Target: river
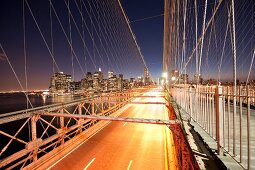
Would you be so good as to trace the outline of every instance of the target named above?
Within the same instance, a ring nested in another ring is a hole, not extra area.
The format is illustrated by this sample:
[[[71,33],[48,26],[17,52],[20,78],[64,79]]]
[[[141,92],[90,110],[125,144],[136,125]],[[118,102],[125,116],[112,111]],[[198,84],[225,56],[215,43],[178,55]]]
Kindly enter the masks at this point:
[[[0,114],[16,111],[26,109],[27,107],[27,100],[25,94],[21,92],[17,93],[1,93],[0,96]],[[30,101],[33,106],[33,107],[37,107],[47,105],[58,103],[68,102],[74,100],[78,99],[81,97],[79,96],[66,95],[62,96],[44,96],[37,94],[33,95],[30,95],[28,96]],[[29,107],[30,108],[31,108],[30,104]]]

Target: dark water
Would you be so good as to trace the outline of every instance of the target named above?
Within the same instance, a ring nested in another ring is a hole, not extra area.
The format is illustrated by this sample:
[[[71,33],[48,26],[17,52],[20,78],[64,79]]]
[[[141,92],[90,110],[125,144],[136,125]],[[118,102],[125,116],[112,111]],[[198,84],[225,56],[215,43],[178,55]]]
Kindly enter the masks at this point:
[[[0,94],[0,114],[26,109],[27,107],[27,100],[24,93],[7,93],[5,94]],[[61,96],[44,96],[37,94],[39,95],[33,95],[29,96],[29,99],[33,106],[33,107],[37,107],[47,105],[58,103],[62,103],[69,102],[81,98],[80,96],[73,96],[69,95]],[[24,123],[28,119],[22,119],[20,120],[14,121],[3,124],[0,124],[0,130],[10,135],[14,136]],[[0,156],[0,160],[9,156],[16,152],[20,151],[20,150],[25,148],[25,145],[15,140],[13,140],[10,145],[4,153]],[[31,141],[31,130],[30,132],[31,120],[25,124],[24,128],[18,133],[17,138],[26,141]],[[11,139],[4,135],[0,134],[0,152],[4,148]],[[37,137],[41,136],[44,130],[39,122],[37,125]],[[56,133],[54,129],[47,129],[47,134],[50,135]],[[59,122],[56,118],[52,123],[55,127],[59,127]],[[50,122],[51,117],[44,116],[44,120]],[[77,123],[73,120],[70,123],[70,125]],[[45,138],[48,136],[44,134]],[[19,166],[15,168],[19,169]],[[70,109],[75,109],[71,107]],[[7,165],[7,167],[9,166],[11,165]]]
[[[7,93],[3,94],[0,94],[0,114],[16,111],[26,109],[27,107],[27,100],[24,93]],[[73,97],[72,95],[58,96],[53,96],[55,97],[49,96],[44,96],[37,94],[39,95],[29,95],[29,99],[33,106],[33,107],[37,107],[41,106],[48,105],[56,103],[62,103],[71,101],[77,99],[81,98],[78,96]],[[30,108],[31,108],[30,104],[29,107]]]

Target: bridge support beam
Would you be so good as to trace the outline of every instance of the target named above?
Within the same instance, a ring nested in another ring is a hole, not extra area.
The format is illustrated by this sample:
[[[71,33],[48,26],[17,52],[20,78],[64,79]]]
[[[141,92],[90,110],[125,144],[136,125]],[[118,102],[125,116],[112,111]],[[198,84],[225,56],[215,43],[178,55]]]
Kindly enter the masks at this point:
[[[69,114],[65,114],[51,113],[47,113],[45,114],[41,114],[44,115],[50,116],[63,117],[70,118],[83,119],[98,120],[115,121],[129,122],[138,123],[153,124],[166,125],[179,124],[179,121],[175,119],[176,120],[170,120],[152,119],[136,118],[118,117],[101,116],[95,115],[87,115]]]
[[[38,115],[34,115],[33,117],[32,115],[31,122],[31,129],[32,135],[33,151],[33,162],[37,161],[38,157],[37,156],[38,149],[37,142],[37,131],[36,124],[38,119]]]
[[[177,157],[177,158],[179,161],[179,169],[185,169],[183,170],[194,169],[199,169],[198,163],[197,163],[195,158],[190,147],[185,135],[186,135],[183,130],[180,123],[177,123],[173,124],[167,125],[169,129],[173,132],[173,138],[175,146],[175,150]],[[169,118],[171,120],[176,120],[177,118],[173,107],[171,107],[173,106],[169,104],[167,105]]]
[[[94,100],[91,104],[91,115],[95,115],[95,105]]]
[[[60,139],[62,146],[65,142],[64,141],[64,134],[66,133],[63,133],[65,131],[64,118],[62,115],[60,118],[60,124],[61,130],[62,132],[61,131],[62,134],[60,138]],[[64,110],[62,109],[61,108],[60,113],[63,114]]]
[[[101,112],[104,112],[104,105],[105,99],[102,95],[101,97]]]
[[[222,86],[217,86],[215,90],[215,107],[216,113],[216,133],[217,149],[217,153],[220,155],[224,154],[223,153],[222,147],[223,145],[223,127],[224,129],[223,122],[224,118],[223,113],[223,103],[222,90]]]
[[[190,87],[189,90],[189,99],[190,113],[190,117],[193,118],[193,109],[194,97],[195,91],[194,93],[194,88]]]
[[[79,119],[78,123],[79,125],[79,131],[81,134],[82,130],[82,125],[84,121],[83,119]],[[82,106],[84,105],[80,104],[79,103],[78,110],[78,114],[81,115],[82,115]]]

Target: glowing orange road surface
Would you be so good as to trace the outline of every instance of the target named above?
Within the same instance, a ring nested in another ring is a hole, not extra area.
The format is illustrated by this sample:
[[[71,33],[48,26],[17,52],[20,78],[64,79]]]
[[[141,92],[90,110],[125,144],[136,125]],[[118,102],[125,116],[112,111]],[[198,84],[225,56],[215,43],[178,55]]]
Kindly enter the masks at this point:
[[[61,170],[68,169],[82,170],[89,169],[93,169],[97,170],[104,169],[121,169],[119,170],[128,169],[139,169],[137,170],[146,169],[153,169],[157,170],[164,169],[176,169],[177,165],[176,158],[172,141],[172,135],[169,129],[164,125],[158,125],[144,124],[121,122],[111,122],[111,123],[65,157],[54,164],[48,169],[57,169]],[[127,109],[120,115],[123,117],[128,117],[158,119],[168,119],[167,111],[164,105],[152,104],[128,104]],[[142,97],[136,99],[135,102],[164,102],[164,98],[150,98]],[[160,92],[148,92],[143,95],[151,96],[156,95],[161,95]]]

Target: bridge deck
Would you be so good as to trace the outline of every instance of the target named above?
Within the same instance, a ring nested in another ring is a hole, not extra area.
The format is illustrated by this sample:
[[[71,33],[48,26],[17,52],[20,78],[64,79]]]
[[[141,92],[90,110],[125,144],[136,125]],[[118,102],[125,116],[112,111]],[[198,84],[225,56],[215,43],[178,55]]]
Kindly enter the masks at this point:
[[[161,125],[142,124],[122,122],[111,122],[110,124],[94,135],[80,146],[66,156],[61,158],[52,165],[49,169],[130,169],[128,168],[137,169],[167,169],[168,162],[171,162],[170,166],[171,170],[178,166],[173,163],[176,162],[173,146],[171,133],[167,127]],[[167,119],[167,113],[163,105],[146,105],[128,104],[121,115],[123,117],[128,117],[158,119]],[[136,99],[135,102],[164,102],[164,98],[148,98],[142,97]],[[144,95],[152,95],[160,92],[148,92]]]

